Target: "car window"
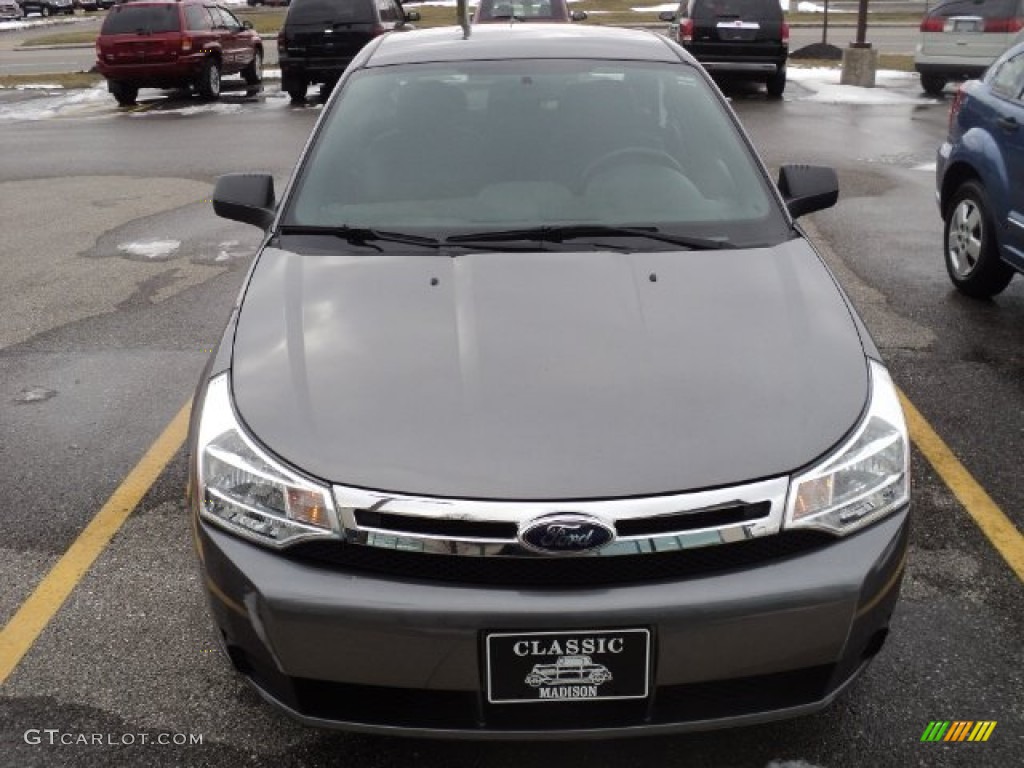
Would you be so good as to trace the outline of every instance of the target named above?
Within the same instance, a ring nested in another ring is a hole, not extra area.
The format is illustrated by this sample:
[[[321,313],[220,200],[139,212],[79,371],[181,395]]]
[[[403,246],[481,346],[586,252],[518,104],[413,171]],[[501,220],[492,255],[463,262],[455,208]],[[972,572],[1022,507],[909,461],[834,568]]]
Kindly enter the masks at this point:
[[[108,11],[101,29],[101,34],[132,34],[141,33],[145,34],[180,31],[180,24],[177,5],[166,4],[160,5],[145,5],[121,4],[113,7]]]
[[[205,7],[194,5],[190,5],[185,8],[185,12],[187,29],[193,31],[207,30],[211,29],[214,23]]]
[[[569,20],[569,13],[562,0],[482,0],[476,12],[477,20],[484,20],[506,18],[529,19],[552,19]]]
[[[1001,62],[995,70],[989,81],[992,91],[998,95],[1008,99],[1019,101],[1024,100],[1024,51]]]
[[[225,21],[224,22],[229,28],[236,29],[242,28],[242,23],[230,10],[218,6],[218,9]]]
[[[1007,18],[1014,15],[1019,0],[949,0],[938,5],[928,13],[929,17],[975,16],[987,19]]]
[[[706,18],[734,18],[747,19],[756,18],[781,20],[783,17],[780,3],[775,0],[693,0],[691,7],[691,14],[695,19]]]
[[[299,174],[283,220],[286,224],[371,227],[445,235],[491,228],[525,228],[550,224],[659,225],[741,242],[787,237],[788,227],[754,158],[710,85],[690,66],[625,62],[486,62],[364,70],[353,75],[325,121]]]
[[[370,22],[375,20],[374,0],[292,0],[286,19],[286,23],[298,23],[302,24],[347,21],[363,21]]]
[[[395,7],[391,0],[377,0],[377,8],[381,21],[386,22],[396,22],[399,20],[399,16]]]

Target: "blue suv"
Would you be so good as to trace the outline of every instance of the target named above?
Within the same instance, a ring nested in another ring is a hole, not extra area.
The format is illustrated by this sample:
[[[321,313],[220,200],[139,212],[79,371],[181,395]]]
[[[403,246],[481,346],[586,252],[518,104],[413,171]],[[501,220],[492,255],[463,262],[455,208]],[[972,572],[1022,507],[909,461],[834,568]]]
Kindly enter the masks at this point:
[[[951,108],[948,137],[938,150],[937,177],[937,198],[944,225],[944,251],[947,270],[955,287],[969,296],[988,298],[1004,290],[1016,272],[1024,272],[1024,42],[1011,48],[995,61],[980,80],[969,81],[960,86]]]

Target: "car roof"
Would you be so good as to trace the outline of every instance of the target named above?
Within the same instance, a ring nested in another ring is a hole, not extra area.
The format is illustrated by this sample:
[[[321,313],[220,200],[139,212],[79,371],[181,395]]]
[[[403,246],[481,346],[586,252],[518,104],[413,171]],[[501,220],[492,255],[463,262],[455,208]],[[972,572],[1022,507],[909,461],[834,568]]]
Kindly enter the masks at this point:
[[[470,36],[466,38],[461,27],[445,27],[385,35],[364,61],[364,66],[371,67],[433,62],[551,58],[676,62],[690,58],[685,52],[670,45],[666,38],[649,31],[608,27],[556,24],[498,24],[474,25]]]

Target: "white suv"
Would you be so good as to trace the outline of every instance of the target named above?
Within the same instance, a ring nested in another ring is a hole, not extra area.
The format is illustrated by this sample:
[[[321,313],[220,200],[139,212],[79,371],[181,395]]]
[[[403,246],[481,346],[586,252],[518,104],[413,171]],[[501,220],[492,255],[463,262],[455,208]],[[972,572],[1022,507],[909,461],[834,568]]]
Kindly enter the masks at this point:
[[[1024,39],[1024,0],[944,0],[929,11],[920,25],[921,37],[915,51],[915,69],[920,73],[922,89],[930,95],[941,96],[947,82],[980,77],[995,59],[1011,46]]]

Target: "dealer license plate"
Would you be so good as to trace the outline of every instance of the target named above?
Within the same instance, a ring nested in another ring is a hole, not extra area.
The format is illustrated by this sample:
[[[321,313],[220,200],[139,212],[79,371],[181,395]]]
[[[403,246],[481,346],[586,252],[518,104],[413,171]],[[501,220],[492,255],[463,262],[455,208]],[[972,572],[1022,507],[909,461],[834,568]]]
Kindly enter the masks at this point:
[[[650,632],[646,629],[520,633],[491,633],[486,636],[486,680],[488,701],[492,703],[548,702],[557,701],[592,701],[646,698],[649,692],[650,664]]]

